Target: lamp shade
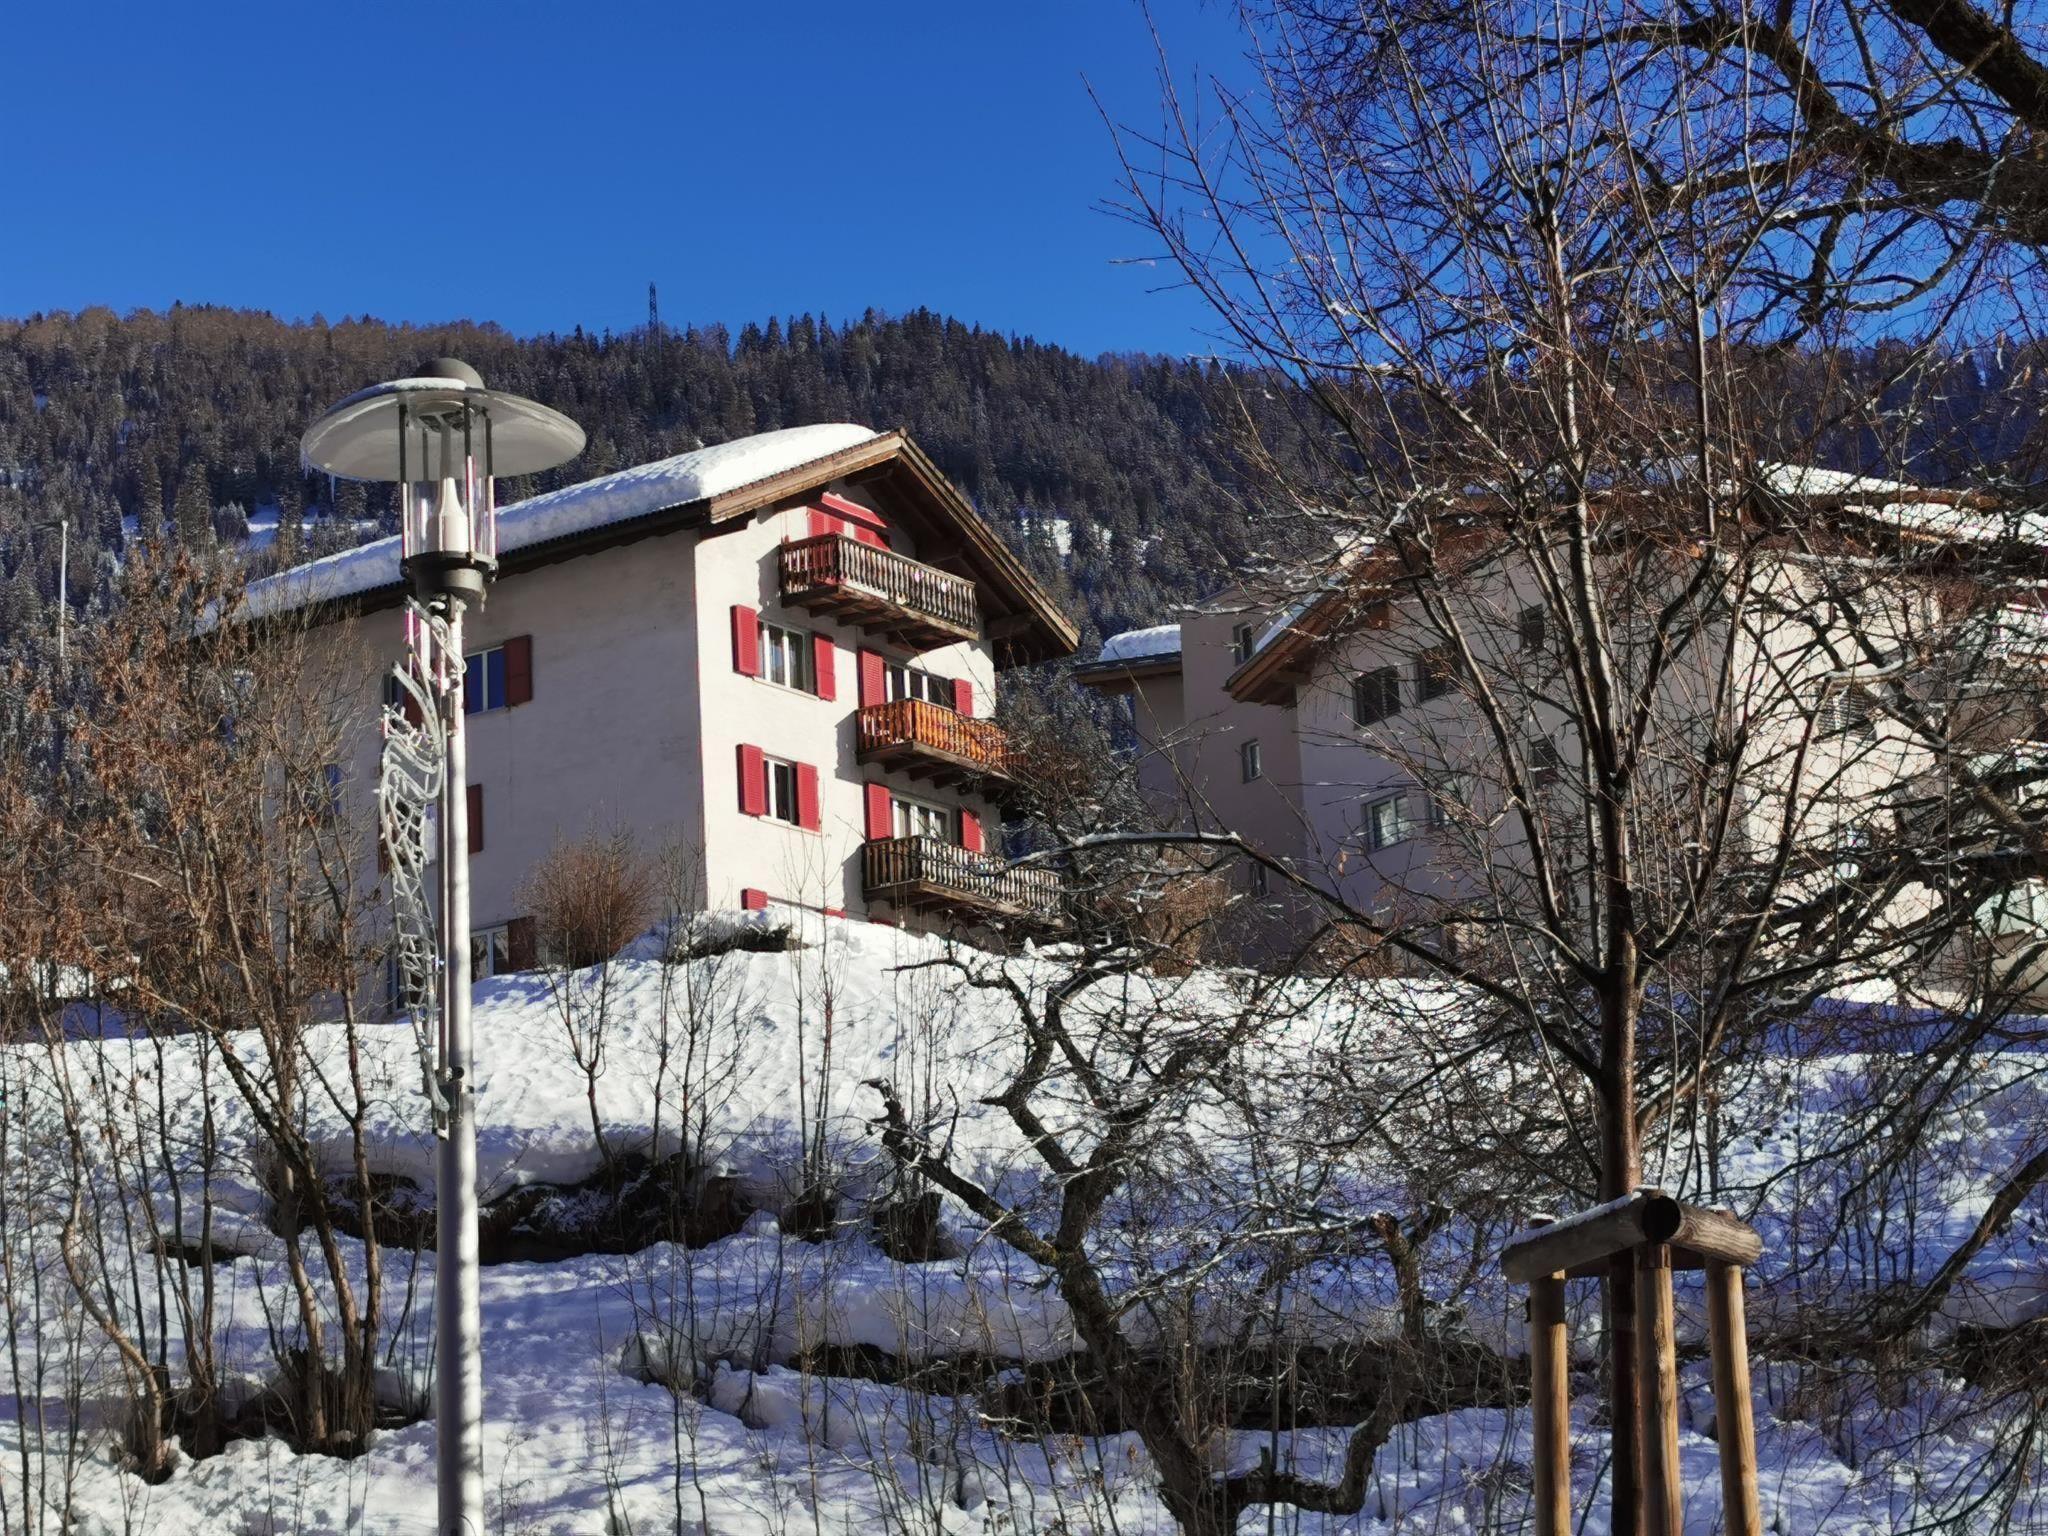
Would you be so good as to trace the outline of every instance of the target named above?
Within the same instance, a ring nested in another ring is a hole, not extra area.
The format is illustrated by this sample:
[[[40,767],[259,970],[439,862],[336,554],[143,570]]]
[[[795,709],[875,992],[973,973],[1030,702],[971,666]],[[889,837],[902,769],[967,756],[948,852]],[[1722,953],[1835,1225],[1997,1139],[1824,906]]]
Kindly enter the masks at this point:
[[[313,423],[301,439],[302,459],[309,468],[347,479],[393,482],[451,478],[459,474],[466,416],[480,474],[496,478],[538,473],[574,458],[585,447],[585,431],[569,417],[527,398],[486,388],[474,369],[450,359],[430,364],[420,375],[375,384],[338,402]]]

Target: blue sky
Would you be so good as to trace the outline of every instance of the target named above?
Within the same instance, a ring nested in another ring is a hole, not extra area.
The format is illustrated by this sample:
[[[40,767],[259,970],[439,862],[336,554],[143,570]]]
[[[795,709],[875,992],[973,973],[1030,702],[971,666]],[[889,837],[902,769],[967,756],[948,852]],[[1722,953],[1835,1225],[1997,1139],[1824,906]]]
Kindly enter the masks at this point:
[[[838,317],[923,306],[1081,350],[1209,351],[1206,316],[1163,268],[1127,262],[1151,254],[1145,234],[1099,210],[1115,190],[1117,163],[1083,77],[1124,122],[1156,123],[1156,62],[1146,18],[1133,0],[876,0],[871,5],[683,3],[328,3],[99,5],[78,3],[17,6],[8,21],[9,83],[0,100],[7,239],[0,243],[0,312],[212,302],[332,319],[366,313],[393,320],[493,319],[520,333],[640,325],[652,279],[666,320],[739,322],[808,310]],[[1213,0],[1155,0],[1177,77],[1244,68],[1229,9]]]

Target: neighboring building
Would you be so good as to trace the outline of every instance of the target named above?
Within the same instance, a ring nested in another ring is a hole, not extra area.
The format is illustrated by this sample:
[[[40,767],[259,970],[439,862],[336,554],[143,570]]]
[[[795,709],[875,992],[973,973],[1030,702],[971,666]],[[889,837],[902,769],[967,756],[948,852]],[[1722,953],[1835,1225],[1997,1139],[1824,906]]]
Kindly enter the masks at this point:
[[[1055,916],[1059,891],[1049,871],[1007,869],[995,848],[1011,760],[993,713],[1002,670],[1072,653],[1077,631],[962,495],[905,436],[839,423],[771,432],[622,471],[503,508],[498,514],[499,577],[467,625],[472,903],[480,974],[533,963],[522,890],[534,866],[559,842],[624,827],[647,849],[684,849],[699,900],[709,907],[795,907],[968,930],[994,919],[1042,922]],[[349,689],[363,721],[361,749],[342,777],[366,797],[378,774],[380,693],[402,648],[399,542],[393,537],[282,573],[250,588],[252,614],[307,610],[318,623],[324,662]]]
[[[1497,742],[1483,729],[1438,626],[1419,613],[1397,568],[1363,542],[1311,577],[1304,595],[1278,598],[1234,587],[1183,613],[1178,623],[1117,634],[1073,673],[1080,685],[1121,698],[1143,794],[1165,826],[1233,831],[1356,909],[1434,925],[1453,924],[1462,905],[1511,901],[1530,864],[1514,801],[1570,789],[1579,763],[1578,741],[1555,678],[1558,642],[1532,570],[1504,539],[1488,547],[1476,535],[1454,588],[1460,626],[1514,725],[1520,784],[1511,783]],[[1799,836],[1806,846],[1851,849],[1869,824],[1944,770],[1940,760],[1881,710],[1864,684],[1891,669],[1845,653],[1831,595],[1845,579],[1858,587],[1856,624],[1901,656],[1928,657],[1921,681],[1953,705],[1973,688],[1984,698],[1955,712],[1959,743],[1995,750],[2039,728],[2035,718],[2006,718],[1994,669],[1947,651],[1956,566],[1926,554],[1973,543],[2042,542],[2038,527],[2004,527],[1965,497],[1879,483],[1781,469],[1783,498],[1824,497],[1829,516],[1880,541],[1906,527],[1925,577],[1843,576],[1845,564],[1788,550],[1761,563],[1740,609],[1713,617],[1693,663],[1674,665],[1655,711],[1668,735],[1644,779],[1661,774],[1676,805],[1707,753],[1714,719],[1742,720],[1745,773],[1730,846],[1773,847],[1786,812],[1786,786],[1800,776]],[[1253,947],[1289,944],[1300,932],[1275,891],[1267,923],[1248,929]],[[2039,591],[2018,595],[1997,620],[2010,632],[2042,633]],[[2040,650],[2007,639],[1984,652],[2037,669]],[[1247,868],[1239,888],[1263,896],[1266,882]]]

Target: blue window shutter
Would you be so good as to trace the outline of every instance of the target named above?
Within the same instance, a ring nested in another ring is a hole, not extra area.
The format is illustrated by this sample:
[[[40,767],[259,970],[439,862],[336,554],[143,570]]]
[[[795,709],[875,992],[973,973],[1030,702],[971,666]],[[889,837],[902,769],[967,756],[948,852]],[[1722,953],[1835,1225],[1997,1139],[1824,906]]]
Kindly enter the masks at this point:
[[[487,672],[486,709],[500,709],[506,707],[506,660],[503,648],[495,648],[486,653]]]

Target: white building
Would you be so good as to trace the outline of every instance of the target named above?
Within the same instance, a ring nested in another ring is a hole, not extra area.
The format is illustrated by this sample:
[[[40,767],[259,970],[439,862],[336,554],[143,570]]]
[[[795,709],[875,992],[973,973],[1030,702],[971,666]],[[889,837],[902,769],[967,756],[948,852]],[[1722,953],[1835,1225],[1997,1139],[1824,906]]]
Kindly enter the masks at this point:
[[[706,906],[806,908],[923,926],[1050,918],[1059,894],[1049,871],[1006,869],[994,848],[1008,776],[1008,746],[992,717],[1002,670],[1071,653],[1077,631],[965,499],[905,435],[840,424],[790,428],[687,453],[520,502],[499,511],[500,574],[467,629],[472,901],[480,974],[532,963],[532,926],[520,895],[531,870],[557,843],[624,827],[647,849],[685,849]],[[378,771],[380,690],[401,646],[399,543],[394,537],[293,569],[251,587],[252,613],[307,612],[319,626],[317,654],[349,688],[364,724],[343,782],[366,797]]]
[[[1123,699],[1145,801],[1164,826],[1233,832],[1356,910],[1425,927],[1456,924],[1461,908],[1513,905],[1529,864],[1519,804],[1570,827],[1580,754],[1543,591],[1511,541],[1475,539],[1447,599],[1515,746],[1510,755],[1482,722],[1440,622],[1423,615],[1396,567],[1362,542],[1307,580],[1293,599],[1229,588],[1165,624],[1110,637],[1097,658],[1074,667],[1077,683]],[[1997,609],[1955,578],[1942,553],[2048,545],[2048,528],[1993,514],[1957,494],[1835,476],[1783,468],[1781,499],[1813,498],[1816,512],[1878,550],[1903,527],[1912,554],[1881,561],[1773,550],[1753,563],[1740,603],[1707,616],[1692,655],[1671,661],[1655,704],[1660,754],[1640,772],[1637,805],[1683,804],[1718,722],[1740,722],[1743,759],[1727,846],[1771,849],[1789,817],[1801,848],[1847,848],[1954,767],[1883,708],[1879,696],[1901,667],[1962,743],[2004,762],[2030,729],[2042,647],[2034,642],[1970,640],[1987,613],[2001,630],[2040,630],[2041,590],[2020,583]],[[1244,943],[1285,952],[1310,909],[1275,892]],[[1929,904],[1909,891],[1892,908],[1901,926]],[[1850,635],[1853,626],[1895,660],[1874,664]],[[1256,869],[1239,874],[1252,895],[1268,894]],[[2017,919],[1990,930],[2006,946]],[[2037,923],[2020,940],[2041,941]]]

